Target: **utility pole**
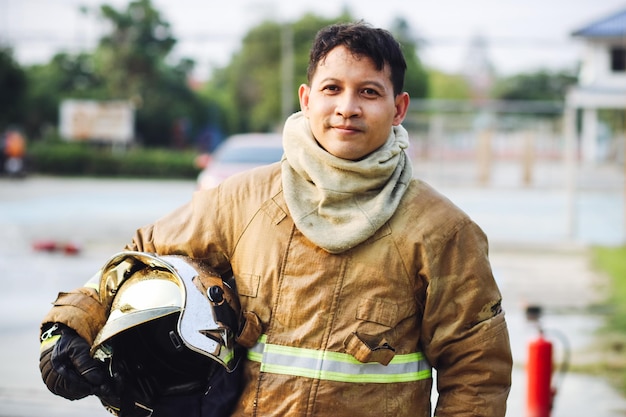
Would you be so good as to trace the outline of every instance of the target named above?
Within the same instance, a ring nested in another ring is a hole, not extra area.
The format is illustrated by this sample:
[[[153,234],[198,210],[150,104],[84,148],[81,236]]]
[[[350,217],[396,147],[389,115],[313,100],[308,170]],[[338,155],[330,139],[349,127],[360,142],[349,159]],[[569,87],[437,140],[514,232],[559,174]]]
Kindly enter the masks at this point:
[[[565,179],[566,183],[565,187],[567,203],[567,234],[570,239],[574,239],[577,234],[577,210],[576,206],[577,202],[576,196],[577,184],[577,149],[576,108],[570,105],[566,106],[563,121],[563,125],[565,144],[565,153],[564,157],[565,165]]]

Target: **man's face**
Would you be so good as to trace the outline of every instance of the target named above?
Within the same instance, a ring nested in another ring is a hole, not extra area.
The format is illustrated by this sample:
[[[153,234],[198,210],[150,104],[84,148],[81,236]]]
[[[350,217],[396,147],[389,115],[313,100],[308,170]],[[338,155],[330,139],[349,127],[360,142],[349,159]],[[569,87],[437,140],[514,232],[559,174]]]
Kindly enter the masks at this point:
[[[380,147],[386,142],[392,126],[399,125],[404,119],[409,103],[408,93],[402,93],[395,97],[390,76],[390,69],[387,65],[379,72],[369,57],[355,57],[346,47],[340,46],[332,50],[318,65],[310,85],[301,85],[299,89],[300,105],[305,115],[309,120],[313,134],[318,143],[328,152],[337,157],[349,160],[358,160],[368,155]]]

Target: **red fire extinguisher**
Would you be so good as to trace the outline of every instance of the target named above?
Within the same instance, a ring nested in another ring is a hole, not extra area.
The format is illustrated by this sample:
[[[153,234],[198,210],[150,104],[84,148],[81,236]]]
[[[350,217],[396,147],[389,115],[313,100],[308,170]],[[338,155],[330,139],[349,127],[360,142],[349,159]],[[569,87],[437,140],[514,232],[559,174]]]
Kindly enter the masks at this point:
[[[528,348],[527,375],[527,417],[550,417],[554,401],[557,391],[556,385],[553,380],[553,374],[555,370],[553,359],[553,344],[545,338],[544,330],[539,323],[539,317],[541,313],[540,307],[533,306],[527,309],[527,318],[537,324],[538,334],[536,338],[530,341]],[[566,339],[562,338],[564,342],[566,358],[570,355],[567,346]],[[564,360],[562,364],[563,368],[561,371],[563,374],[569,360]]]
[[[553,360],[553,347],[552,343],[544,338],[541,331],[539,336],[530,342],[528,346],[527,379],[527,408],[528,412],[527,417],[549,417],[551,412],[553,399],[556,392],[552,386]]]

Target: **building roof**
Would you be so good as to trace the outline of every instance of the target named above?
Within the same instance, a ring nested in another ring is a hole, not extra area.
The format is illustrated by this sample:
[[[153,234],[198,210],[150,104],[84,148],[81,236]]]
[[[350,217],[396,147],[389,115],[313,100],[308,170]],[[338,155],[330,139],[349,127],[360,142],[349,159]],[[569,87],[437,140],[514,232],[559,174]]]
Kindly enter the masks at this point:
[[[626,36],[626,7],[625,9],[602,19],[596,21],[588,25],[573,32],[571,36],[576,36],[593,38],[622,37]]]

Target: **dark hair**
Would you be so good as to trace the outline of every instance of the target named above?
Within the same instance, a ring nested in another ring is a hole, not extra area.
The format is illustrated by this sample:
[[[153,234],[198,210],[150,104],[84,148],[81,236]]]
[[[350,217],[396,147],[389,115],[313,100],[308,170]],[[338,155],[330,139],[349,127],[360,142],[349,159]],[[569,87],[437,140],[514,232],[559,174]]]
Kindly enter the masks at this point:
[[[378,70],[382,70],[387,63],[391,70],[391,79],[395,95],[400,94],[403,90],[406,62],[399,44],[390,32],[379,28],[375,28],[364,22],[345,23],[330,25],[320,30],[317,34],[310,52],[309,63],[307,70],[307,79],[310,84],[320,61],[324,60],[330,51],[339,46],[344,46],[356,56],[367,57],[371,59]]]

